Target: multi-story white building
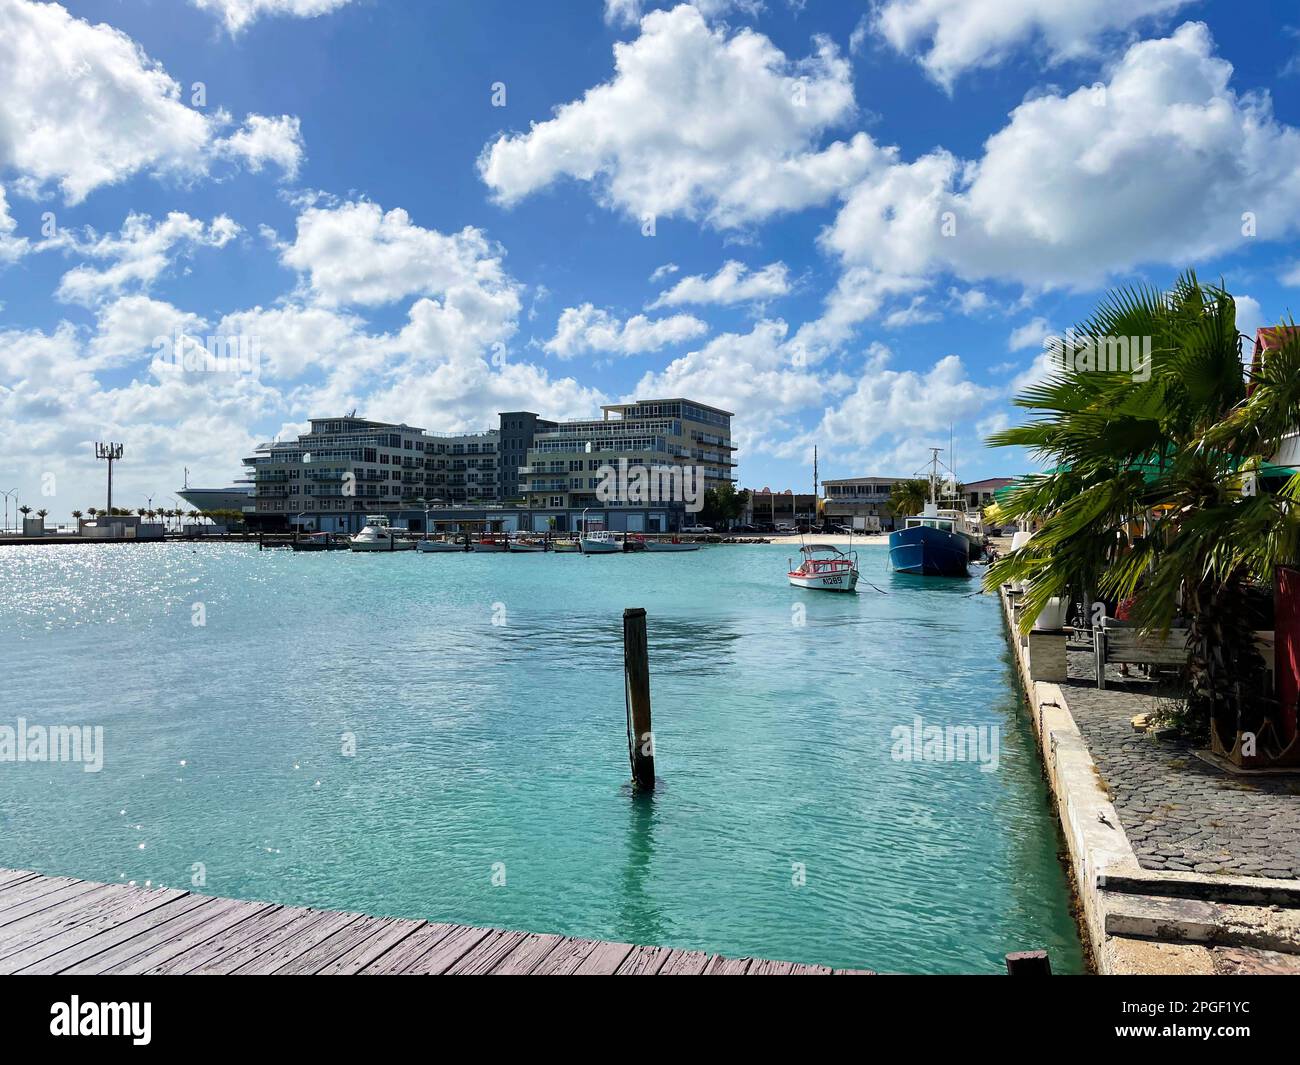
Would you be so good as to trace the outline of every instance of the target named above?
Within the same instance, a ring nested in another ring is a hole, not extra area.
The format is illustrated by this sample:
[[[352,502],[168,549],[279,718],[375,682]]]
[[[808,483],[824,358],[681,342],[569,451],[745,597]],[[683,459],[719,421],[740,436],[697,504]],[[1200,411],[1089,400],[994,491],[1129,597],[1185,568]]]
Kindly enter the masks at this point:
[[[251,516],[260,527],[291,527],[298,525],[331,530],[354,531],[360,528],[366,514],[423,510],[424,506],[498,502],[499,496],[497,431],[462,434],[430,434],[421,428],[347,416],[338,418],[311,419],[309,432],[292,441],[264,443],[245,461],[253,488]]]
[[[604,406],[602,419],[535,424],[525,463],[518,468],[519,493],[533,515],[532,528],[574,529],[584,509],[589,511],[587,520],[604,522],[607,528],[632,531],[668,531],[684,523],[685,505],[681,497],[649,501],[627,497],[608,498],[600,489],[607,480],[607,471],[620,468],[620,459],[628,466],[654,471],[681,470],[684,476],[697,477],[700,493],[734,481],[734,447],[731,441],[730,412],[679,397]]]
[[[865,530],[877,527],[886,530],[894,528],[894,516],[888,506],[892,486],[904,478],[881,476],[862,477],[821,481],[824,494],[823,514],[827,524]]]

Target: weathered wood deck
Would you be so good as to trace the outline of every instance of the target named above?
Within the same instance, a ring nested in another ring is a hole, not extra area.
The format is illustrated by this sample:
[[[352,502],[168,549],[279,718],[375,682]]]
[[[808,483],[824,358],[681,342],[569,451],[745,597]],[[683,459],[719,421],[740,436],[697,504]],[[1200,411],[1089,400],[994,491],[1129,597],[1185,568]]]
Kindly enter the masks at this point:
[[[703,952],[410,920],[234,900],[171,889],[149,889],[0,869],[0,974],[382,974],[611,975],[829,975],[855,972],[818,966],[744,958],[732,959]]]

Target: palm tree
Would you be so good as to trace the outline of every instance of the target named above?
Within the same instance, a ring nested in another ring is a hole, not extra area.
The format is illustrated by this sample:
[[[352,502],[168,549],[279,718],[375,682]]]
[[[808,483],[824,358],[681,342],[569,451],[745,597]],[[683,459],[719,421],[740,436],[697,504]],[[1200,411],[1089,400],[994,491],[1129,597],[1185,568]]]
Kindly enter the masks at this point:
[[[80,520],[83,516],[83,512],[78,509],[71,512],[71,514],[78,523],[80,523]]]
[[[1050,598],[1134,600],[1133,619],[1145,632],[1167,633],[1181,612],[1188,626],[1189,720],[1210,732],[1222,750],[1232,751],[1242,732],[1258,733],[1272,713],[1263,661],[1256,649],[1249,620],[1251,591],[1271,581],[1274,567],[1300,558],[1300,476],[1269,466],[1287,432],[1300,424],[1300,341],[1293,336],[1252,378],[1248,396],[1233,298],[1220,286],[1203,285],[1189,272],[1167,293],[1145,285],[1112,292],[1078,333],[1080,338],[1151,338],[1149,373],[1088,366],[1073,358],[1016,398],[1016,404],[1037,413],[1031,421],[990,437],[991,445],[1023,447],[1046,462],[1049,471],[1025,478],[1000,506],[1008,518],[1042,521],[1030,543],[992,566],[984,581],[990,590],[1011,579],[1028,581],[1021,626],[1027,630]]]
[[[95,506],[90,506],[87,510],[88,516],[93,520],[99,512]]]
[[[917,478],[895,482],[891,487],[889,500],[887,505],[891,513],[897,516],[908,516],[920,513],[929,499],[930,485],[927,479]]]

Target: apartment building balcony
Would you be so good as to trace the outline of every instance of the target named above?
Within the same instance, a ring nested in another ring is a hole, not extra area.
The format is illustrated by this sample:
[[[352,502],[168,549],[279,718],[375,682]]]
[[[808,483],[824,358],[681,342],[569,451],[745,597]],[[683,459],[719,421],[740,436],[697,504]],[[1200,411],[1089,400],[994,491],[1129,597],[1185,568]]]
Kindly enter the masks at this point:
[[[559,480],[555,481],[533,481],[521,488],[524,493],[555,492],[565,492],[569,491],[569,484],[567,480]]]

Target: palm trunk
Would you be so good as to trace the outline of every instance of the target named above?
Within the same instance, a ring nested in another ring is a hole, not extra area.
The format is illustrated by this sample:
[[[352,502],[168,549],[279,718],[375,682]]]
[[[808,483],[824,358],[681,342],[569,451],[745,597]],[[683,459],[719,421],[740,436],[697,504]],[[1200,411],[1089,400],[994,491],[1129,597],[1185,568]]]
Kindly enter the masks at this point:
[[[1211,731],[1221,750],[1232,751],[1241,733],[1258,733],[1270,709],[1266,666],[1255,645],[1243,573],[1239,571],[1223,582],[1204,580],[1186,590],[1183,607],[1189,618],[1189,708],[1192,720]]]

